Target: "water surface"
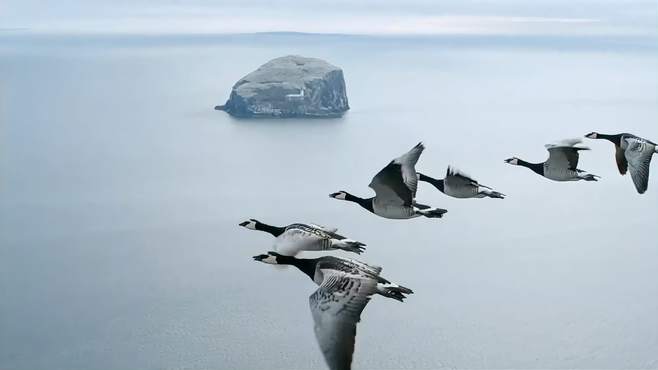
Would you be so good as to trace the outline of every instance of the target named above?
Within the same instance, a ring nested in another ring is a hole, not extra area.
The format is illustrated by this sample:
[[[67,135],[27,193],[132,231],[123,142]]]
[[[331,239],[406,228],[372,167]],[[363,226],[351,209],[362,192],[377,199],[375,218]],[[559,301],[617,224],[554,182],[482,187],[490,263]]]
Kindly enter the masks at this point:
[[[247,217],[278,225],[300,221],[327,224],[369,245],[363,261],[384,266],[383,275],[416,291],[405,304],[377,297],[367,306],[359,326],[354,364],[359,369],[496,368],[658,368],[658,242],[656,237],[658,184],[653,177],[646,195],[636,195],[630,178],[617,175],[611,143],[588,141],[593,150],[582,154],[580,167],[603,177],[599,183],[555,183],[502,162],[511,155],[538,162],[546,159],[545,142],[592,132],[630,132],[658,141],[658,57],[653,43],[641,39],[389,38],[285,35],[225,37],[51,37],[5,36],[0,42],[0,367],[8,369],[323,369],[325,365],[314,338],[307,299],[316,286],[302,274],[253,262],[251,256],[270,250],[271,236],[237,227]],[[352,110],[339,120],[236,120],[212,107],[225,101],[234,82],[269,59],[290,53],[323,58],[343,68]],[[439,178],[450,163],[509,196],[504,200],[461,200],[448,198],[422,183],[417,200],[450,210],[443,220],[398,221],[376,218],[354,205],[331,200],[327,195],[340,189],[368,197],[371,175],[422,139],[427,147],[417,169]]]

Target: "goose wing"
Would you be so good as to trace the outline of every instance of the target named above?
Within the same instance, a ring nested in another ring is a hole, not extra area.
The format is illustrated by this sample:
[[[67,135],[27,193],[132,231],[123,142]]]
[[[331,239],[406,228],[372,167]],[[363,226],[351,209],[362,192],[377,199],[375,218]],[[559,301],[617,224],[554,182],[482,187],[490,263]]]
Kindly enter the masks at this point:
[[[448,167],[444,181],[447,186],[455,189],[473,186],[480,186],[477,181],[472,178],[468,175],[461,171],[455,168],[450,166]]]
[[[418,178],[415,169],[415,165],[424,149],[423,143],[419,143],[407,153],[391,161],[388,165],[375,175],[369,185],[377,194],[377,198],[390,204],[397,204],[407,206],[411,206],[416,193]]]
[[[293,256],[297,255],[301,251],[321,249],[321,244],[323,240],[332,238],[327,232],[321,229],[315,228],[309,225],[297,223],[287,226],[285,232],[276,238],[274,245],[274,249],[279,253],[283,255]]]
[[[340,271],[344,273],[356,276],[360,276],[374,279],[382,283],[388,283],[388,281],[380,277],[379,275],[383,267],[370,265],[353,259],[348,259],[331,256],[323,256],[317,265],[317,268],[323,270],[333,270]]]
[[[626,159],[624,150],[619,146],[615,146],[615,155],[616,161],[620,174],[624,175],[627,173],[628,163]]]
[[[400,165],[392,162],[374,176],[369,186],[376,192],[376,198],[386,203],[391,204],[408,206],[412,204],[414,195],[404,182]]]
[[[576,145],[582,142],[580,139],[567,139],[551,144],[544,145],[549,153],[549,157],[546,162],[551,166],[562,168],[567,168],[571,170],[576,170],[578,165],[579,155],[578,151],[583,150],[589,150],[589,147],[580,147]]]
[[[297,223],[288,226],[285,230],[300,230],[305,233],[314,235],[321,238],[328,239],[337,239],[341,240],[346,238],[345,237],[336,233],[337,228],[330,228],[322,226],[315,224],[307,224]]]
[[[652,156],[656,149],[655,145],[645,140],[637,138],[625,138],[628,145],[624,153],[626,160],[627,160],[631,176],[637,191],[641,194],[647,190],[650,164]]]
[[[403,180],[405,184],[411,191],[414,198],[417,190],[418,176],[415,169],[415,166],[419,159],[422,153],[425,148],[422,142],[420,142],[410,150],[410,151],[395,159],[393,162],[401,165],[401,169]]]
[[[562,168],[566,168],[572,170],[576,170],[579,158],[578,150],[574,148],[568,147],[555,147],[548,149],[549,153],[549,157],[546,162],[552,166]]]
[[[377,276],[382,272],[382,267],[367,264],[354,259],[343,259],[342,261],[345,263],[349,263],[352,267],[358,269],[360,272],[369,276]]]
[[[320,230],[325,233],[328,237],[339,240],[347,239],[344,236],[337,233],[338,229],[337,228],[333,228],[327,227],[320,225],[311,223],[309,226]]]
[[[356,325],[360,320],[360,316],[363,310],[376,290],[377,282],[372,279],[347,274],[341,271],[325,270],[323,281],[318,288],[309,298],[309,303],[314,322],[314,329],[317,341],[330,370],[350,370],[355,345]]]
[[[309,226],[311,226],[315,228],[321,229],[328,232],[333,233],[334,233],[339,229],[335,228],[332,228],[321,225],[314,223],[309,224]]]

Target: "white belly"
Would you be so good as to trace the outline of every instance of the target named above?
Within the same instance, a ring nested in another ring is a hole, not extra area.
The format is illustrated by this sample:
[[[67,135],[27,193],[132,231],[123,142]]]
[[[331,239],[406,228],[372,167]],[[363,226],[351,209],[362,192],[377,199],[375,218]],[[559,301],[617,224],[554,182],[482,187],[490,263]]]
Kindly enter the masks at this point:
[[[578,174],[576,171],[565,168],[558,168],[549,166],[545,166],[544,171],[544,176],[549,179],[556,181],[577,181],[579,178]]]
[[[375,201],[373,204],[373,209],[375,214],[381,217],[392,219],[408,219],[420,216],[414,211],[416,210],[412,207],[406,207],[401,205],[393,204],[381,204]]]
[[[471,198],[477,196],[478,192],[478,187],[474,186],[470,186],[457,188],[453,188],[445,185],[445,194],[457,198]]]

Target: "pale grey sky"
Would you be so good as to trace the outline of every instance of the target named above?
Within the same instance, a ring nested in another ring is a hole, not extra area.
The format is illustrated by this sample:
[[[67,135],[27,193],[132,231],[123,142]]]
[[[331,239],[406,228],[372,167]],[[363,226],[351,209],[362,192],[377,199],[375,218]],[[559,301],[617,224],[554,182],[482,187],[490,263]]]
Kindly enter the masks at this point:
[[[655,1],[639,0],[550,0],[523,1],[519,0],[451,0],[439,2],[431,0],[415,0],[397,1],[387,0],[337,1],[267,0],[193,0],[189,1],[173,0],[69,0],[53,1],[31,0],[4,0],[0,5],[0,29],[23,29],[35,32],[186,33],[217,33],[287,31],[329,33],[382,34],[464,34],[633,35],[655,35],[658,28],[658,5]]]

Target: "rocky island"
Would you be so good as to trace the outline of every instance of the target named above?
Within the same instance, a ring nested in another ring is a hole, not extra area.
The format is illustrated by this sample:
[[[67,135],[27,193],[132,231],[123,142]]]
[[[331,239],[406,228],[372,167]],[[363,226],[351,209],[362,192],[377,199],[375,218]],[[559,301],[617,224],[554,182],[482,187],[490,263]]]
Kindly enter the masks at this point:
[[[343,73],[341,69],[320,59],[289,55],[271,60],[238,81],[233,87],[228,101],[223,105],[214,107],[218,110],[223,110],[234,116],[243,118],[262,117],[334,117],[339,116],[349,109]]]

